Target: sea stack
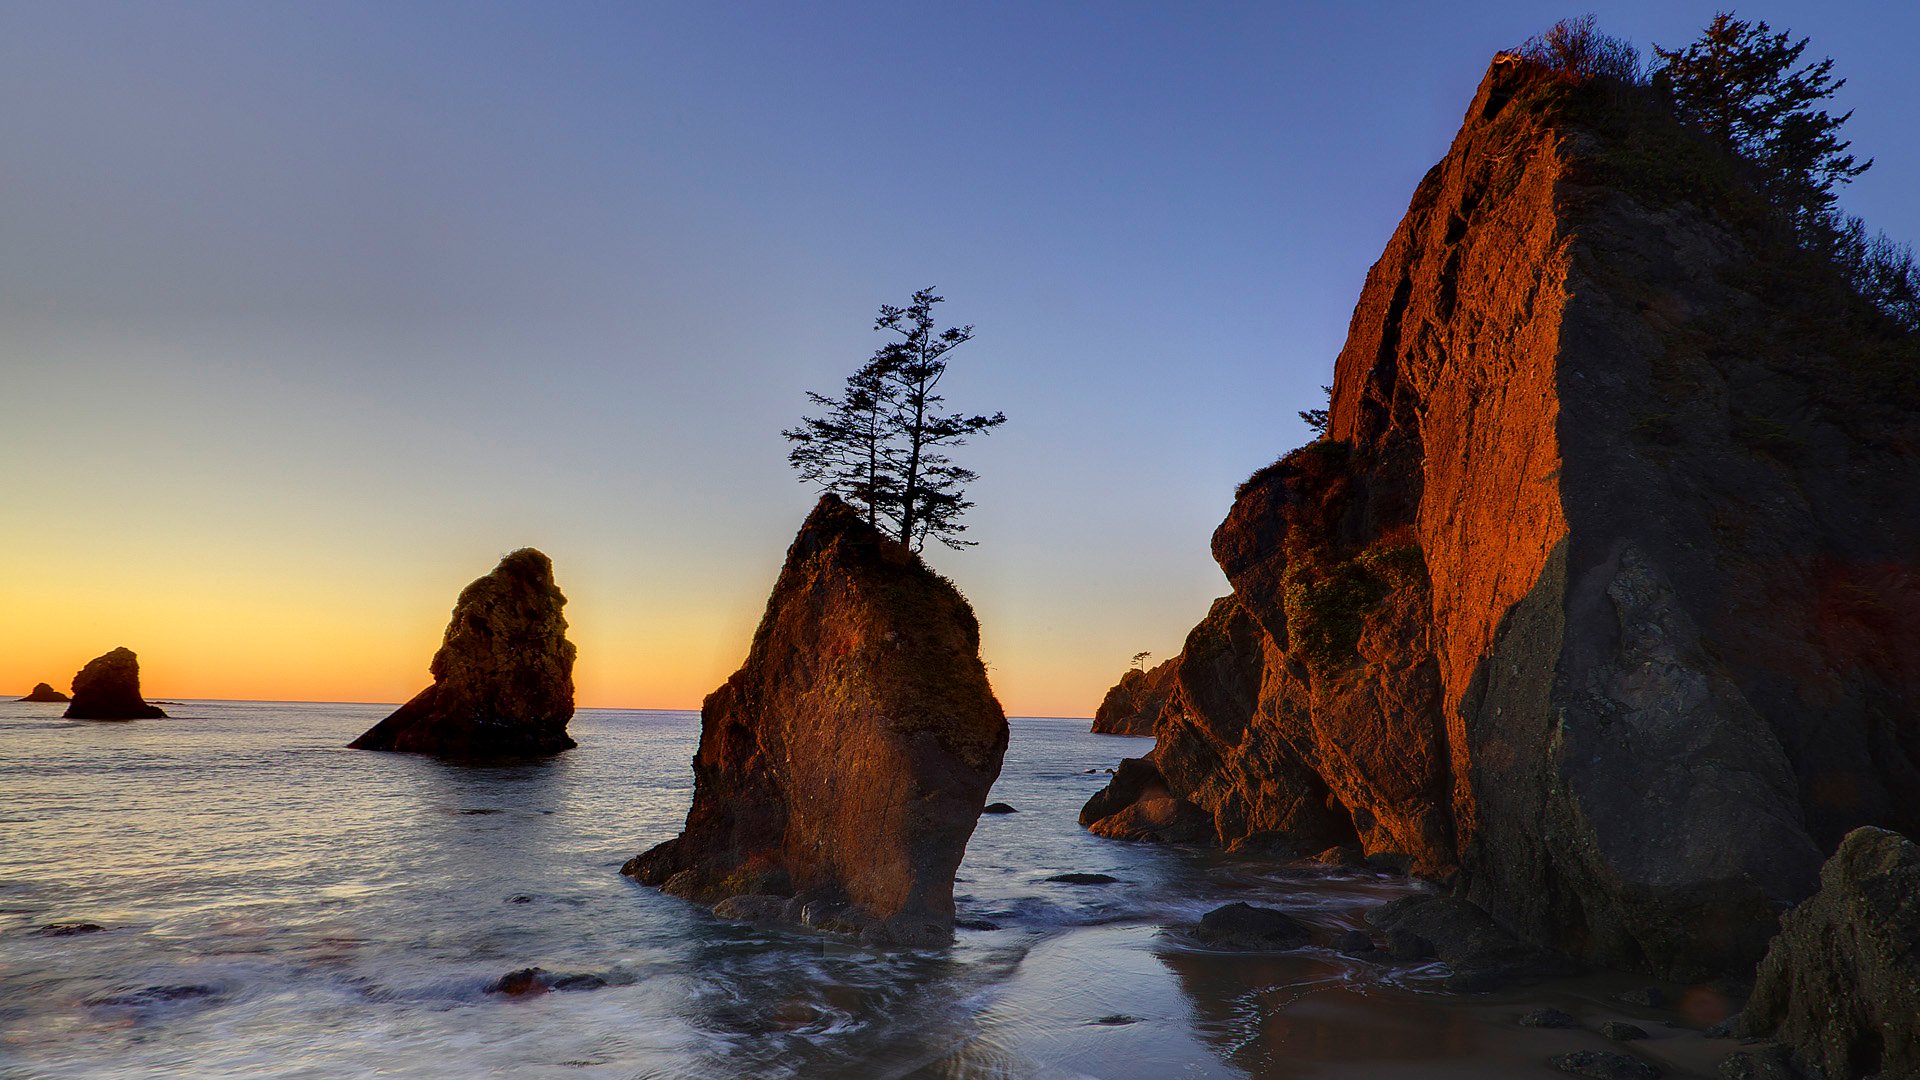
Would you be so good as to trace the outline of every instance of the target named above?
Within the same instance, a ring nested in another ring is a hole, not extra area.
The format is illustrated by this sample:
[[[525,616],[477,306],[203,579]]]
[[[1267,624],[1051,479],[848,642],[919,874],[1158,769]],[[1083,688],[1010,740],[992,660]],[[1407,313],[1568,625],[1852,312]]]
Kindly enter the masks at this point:
[[[62,703],[70,701],[69,696],[56,690],[49,683],[41,682],[35,685],[28,695],[17,700],[23,702]]]
[[[1404,219],[1369,274],[1335,367],[1327,430],[1245,482],[1212,542],[1237,608],[1257,625],[1258,689],[1242,696],[1252,662],[1211,670],[1198,657],[1245,653],[1190,639],[1176,696],[1213,703],[1160,721],[1153,758],[1165,792],[1210,814],[1221,843],[1256,840],[1310,856],[1337,825],[1366,850],[1453,885],[1509,932],[1595,963],[1682,979],[1750,975],[1786,910],[1815,891],[1823,856],[1863,824],[1920,834],[1920,578],[1911,571],[1920,513],[1920,407],[1912,377],[1920,345],[1853,292],[1838,269],[1802,250],[1735,161],[1672,119],[1651,90],[1601,79],[1585,83],[1512,56],[1497,57],[1448,153],[1420,182]]]
[[[1154,725],[1173,688],[1177,657],[1169,659],[1149,670],[1130,668],[1107,693],[1095,713],[1091,733],[1137,736],[1151,736],[1154,732]]]
[[[565,730],[574,712],[572,672],[576,648],[566,637],[565,598],[556,585],[551,560],[537,549],[524,548],[507,555],[492,572],[470,584],[459,595],[441,646],[429,665],[434,683],[349,745],[353,748],[423,753],[449,758],[491,758],[548,755],[576,746]]]
[[[93,660],[77,673],[73,681],[71,702],[64,715],[67,719],[118,720],[166,718],[164,711],[145,702],[140,691],[137,654],[121,646]]]
[[[1009,730],[979,657],[979,628],[966,599],[904,546],[882,535],[841,500],[823,496],[791,545],[743,667],[704,701],[693,800],[682,834],[629,861],[622,872],[670,893],[713,906],[723,916],[790,922],[852,935],[875,944],[933,945],[952,938],[954,876],[1003,758]]]

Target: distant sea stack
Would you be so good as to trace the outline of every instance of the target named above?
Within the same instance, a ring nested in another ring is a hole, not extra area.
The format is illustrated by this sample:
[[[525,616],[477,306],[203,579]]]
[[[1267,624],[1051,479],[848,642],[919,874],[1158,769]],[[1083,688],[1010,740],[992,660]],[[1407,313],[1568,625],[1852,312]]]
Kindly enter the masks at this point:
[[[506,556],[492,572],[468,585],[458,597],[442,644],[429,666],[434,683],[349,745],[353,748],[423,753],[450,758],[486,758],[548,755],[576,746],[565,730],[574,712],[572,672],[576,648],[567,638],[562,608],[567,601],[555,583],[551,559],[537,550],[525,547]]]
[[[1173,688],[1177,656],[1149,670],[1129,669],[1107,693],[1095,713],[1092,733],[1138,736],[1152,736],[1154,725]]]
[[[77,673],[73,681],[71,702],[64,714],[65,718],[98,720],[123,720],[167,717],[162,710],[145,702],[140,692],[138,660],[134,652],[121,646],[93,660]]]
[[[1920,833],[1920,578],[1913,570],[1920,516],[1920,411],[1912,378],[1920,348],[1852,292],[1836,269],[1801,249],[1734,162],[1673,120],[1647,90],[1603,81],[1583,85],[1505,55],[1487,73],[1449,153],[1426,176],[1363,290],[1336,368],[1325,435],[1251,476],[1212,541],[1253,638],[1198,628],[1178,666],[1179,724],[1163,713],[1152,758],[1165,791],[1210,815],[1219,843],[1262,843],[1308,856],[1337,832],[1455,886],[1510,932],[1594,962],[1682,979],[1751,973],[1786,909],[1815,891],[1822,858],[1858,825]]]
[[[29,694],[17,700],[24,702],[61,703],[71,701],[67,695],[56,690],[49,683],[41,682],[36,684]]]
[[[908,549],[884,536],[833,495],[823,496],[792,544],[743,667],[704,701],[693,801],[683,833],[631,860],[622,872],[679,896],[714,906],[722,916],[793,922],[886,944],[935,945],[952,937],[954,875],[1002,762],[1009,730],[979,657],[979,628],[966,599]]]

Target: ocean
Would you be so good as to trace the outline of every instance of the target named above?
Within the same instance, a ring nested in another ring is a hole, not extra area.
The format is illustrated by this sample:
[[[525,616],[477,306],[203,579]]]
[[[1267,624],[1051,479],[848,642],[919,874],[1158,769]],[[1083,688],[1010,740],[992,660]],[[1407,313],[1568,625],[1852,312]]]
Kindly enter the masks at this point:
[[[343,748],[391,705],[186,700],[166,705],[171,719],[115,723],[63,721],[59,705],[0,703],[0,1077],[480,1077],[810,1078],[1547,1077],[1546,1054],[1605,1042],[1590,1033],[1518,1028],[1518,1012],[1544,1002],[1597,1018],[1615,985],[1600,977],[1501,996],[1442,993],[1443,964],[1373,964],[1318,947],[1287,954],[1235,954],[1202,949],[1178,929],[1233,899],[1281,907],[1331,937],[1361,923],[1362,911],[1417,887],[1374,872],[1345,872],[1090,836],[1076,814],[1119,758],[1145,753],[1152,740],[1087,734],[1088,720],[1017,718],[995,799],[1019,812],[981,818],[955,885],[962,928],[952,949],[883,953],[827,937],[738,926],[620,876],[623,861],[678,831],[690,799],[697,713],[584,709],[570,725],[579,748],[538,763],[481,767]],[[486,992],[503,973],[531,967],[596,977],[605,986],[516,998]],[[1080,886],[1046,880],[1066,872],[1110,874],[1115,883]],[[1668,1075],[1688,1075],[1685,1040],[1674,1039]]]

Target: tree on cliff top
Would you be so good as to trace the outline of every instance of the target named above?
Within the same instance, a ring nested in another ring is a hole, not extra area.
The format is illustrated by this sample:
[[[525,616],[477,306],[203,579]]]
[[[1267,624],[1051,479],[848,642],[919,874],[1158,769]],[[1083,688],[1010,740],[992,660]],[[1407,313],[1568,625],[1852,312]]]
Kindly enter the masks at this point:
[[[1653,48],[1663,65],[1655,74],[1655,84],[1667,93],[1679,117],[1759,167],[1763,192],[1787,213],[1804,235],[1831,228],[1836,185],[1848,183],[1872,165],[1845,152],[1850,144],[1837,136],[1852,112],[1835,117],[1816,107],[1846,84],[1832,77],[1833,59],[1800,65],[1800,58],[1810,39],[1791,41],[1788,32],[1773,33],[1766,22],[1749,23],[1721,11],[1698,38],[1683,49]]]
[[[882,305],[873,329],[898,334],[849,377],[839,398],[809,392],[809,399],[825,411],[821,417],[803,417],[801,425],[782,433],[792,444],[788,460],[804,480],[836,493],[863,509],[870,524],[884,528],[917,552],[931,537],[954,549],[972,545],[958,537],[967,527],[958,520],[973,503],[965,497],[965,488],[978,474],[954,463],[945,451],[1006,422],[1004,414],[968,415],[942,412],[944,397],[936,391],[947,370],[949,352],[973,338],[972,325],[936,331],[932,308],[944,300],[929,288],[914,293],[907,307]]]

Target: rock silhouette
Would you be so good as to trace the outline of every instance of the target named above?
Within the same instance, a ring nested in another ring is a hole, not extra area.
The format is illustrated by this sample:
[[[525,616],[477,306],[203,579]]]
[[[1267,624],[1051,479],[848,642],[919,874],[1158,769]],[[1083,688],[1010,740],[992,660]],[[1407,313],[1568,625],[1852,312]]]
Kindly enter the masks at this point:
[[[434,683],[350,744],[351,748],[423,753],[450,758],[520,757],[552,754],[576,746],[565,730],[574,712],[572,670],[576,649],[567,638],[562,608],[567,601],[555,583],[551,561],[540,551],[527,547],[508,554],[491,573],[469,584],[459,595],[441,645],[430,663]]]
[[[133,651],[120,647],[90,661],[73,678],[71,702],[63,714],[66,718],[100,720],[123,720],[167,717],[163,710],[146,702],[140,692],[138,660]]]
[[[1153,735],[1155,723],[1175,685],[1174,677],[1178,657],[1167,660],[1149,670],[1129,669],[1107,693],[1095,713],[1092,733],[1146,736]]]
[[[883,536],[831,494],[821,499],[793,542],[744,665],[703,704],[701,743],[694,762],[695,794],[682,834],[629,861],[622,872],[670,893],[707,904],[726,917],[804,924],[885,944],[929,944],[950,940],[953,922],[953,878],[1007,748],[1008,728],[978,655],[978,626],[964,598],[904,547]]]
[[[1503,55],[1485,76],[1449,153],[1426,176],[1364,288],[1335,370],[1327,432],[1247,480],[1212,543],[1234,592],[1191,636],[1151,754],[1166,791],[1211,815],[1217,840],[1309,854],[1353,836],[1366,851],[1454,883],[1508,932],[1591,961],[1686,979],[1751,971],[1786,908],[1812,892],[1822,855],[1859,824],[1919,831],[1920,733],[1920,583],[1911,554],[1920,523],[1920,413],[1908,375],[1914,351],[1827,267],[1798,249],[1736,167],[1631,86],[1571,83],[1538,65]]]
[[[61,703],[70,701],[69,696],[56,690],[49,683],[41,682],[36,684],[28,694],[17,700],[24,702]]]

